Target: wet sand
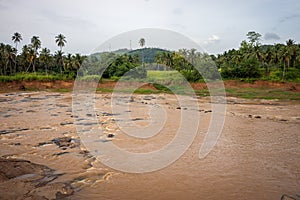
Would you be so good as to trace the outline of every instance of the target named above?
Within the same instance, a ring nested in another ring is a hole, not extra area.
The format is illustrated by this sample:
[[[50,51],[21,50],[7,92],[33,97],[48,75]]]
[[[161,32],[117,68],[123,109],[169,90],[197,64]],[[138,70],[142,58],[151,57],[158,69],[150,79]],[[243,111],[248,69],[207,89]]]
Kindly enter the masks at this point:
[[[226,119],[223,131],[214,149],[203,159],[198,158],[199,150],[207,130],[211,115],[211,108],[209,98],[198,98],[201,123],[196,137],[190,148],[173,164],[158,171],[141,174],[124,173],[107,167],[93,157],[81,142],[74,125],[74,120],[78,116],[73,116],[72,109],[72,93],[24,92],[0,93],[1,110],[0,147],[0,199],[150,199],[280,199],[284,193],[296,199],[300,196],[300,102],[290,101],[285,102],[273,100],[247,100],[232,98],[227,98],[227,106]],[[148,118],[146,105],[160,104],[164,107],[168,116],[168,120],[159,134],[147,140],[134,139],[123,133],[114,123],[114,119],[110,107],[110,94],[97,94],[96,113],[106,135],[113,134],[113,138],[106,137],[107,142],[112,142],[121,148],[135,152],[147,152],[159,149],[168,143],[174,137],[180,118],[180,111],[175,96],[167,94],[147,95],[134,95],[131,108],[133,119],[139,124],[147,123]]]

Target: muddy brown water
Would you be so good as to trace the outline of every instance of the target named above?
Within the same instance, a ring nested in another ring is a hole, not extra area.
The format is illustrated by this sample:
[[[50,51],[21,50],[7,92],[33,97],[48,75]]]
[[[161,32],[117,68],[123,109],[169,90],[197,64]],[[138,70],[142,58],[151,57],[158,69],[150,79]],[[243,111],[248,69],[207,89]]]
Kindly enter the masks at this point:
[[[5,163],[1,165],[0,182],[0,199],[62,199],[155,199],[280,199],[284,193],[299,200],[300,190],[300,103],[295,101],[257,100],[245,100],[233,98],[227,98],[227,108],[224,128],[215,147],[204,159],[199,159],[199,149],[204,139],[211,116],[209,98],[198,99],[200,109],[201,123],[197,135],[189,149],[174,163],[160,170],[143,174],[126,173],[109,168],[93,157],[81,142],[74,125],[74,120],[78,116],[73,116],[72,109],[72,93],[59,93],[37,92],[27,93],[15,92],[0,94],[0,112],[1,116],[0,139],[0,159],[13,159],[13,162],[29,161],[40,167],[32,167],[16,174],[9,177],[4,169]],[[97,94],[96,112],[106,135],[114,133],[114,138],[107,138],[107,142],[112,142],[121,148],[135,152],[147,152],[159,149],[168,143],[174,137],[180,118],[180,111],[175,96],[167,94],[145,95],[135,95],[131,105],[131,116],[141,125],[146,124],[149,117],[146,105],[160,104],[165,108],[168,119],[160,134],[148,139],[134,139],[120,131],[114,122],[114,115],[110,114],[110,94]],[[40,171],[46,167],[51,173]]]

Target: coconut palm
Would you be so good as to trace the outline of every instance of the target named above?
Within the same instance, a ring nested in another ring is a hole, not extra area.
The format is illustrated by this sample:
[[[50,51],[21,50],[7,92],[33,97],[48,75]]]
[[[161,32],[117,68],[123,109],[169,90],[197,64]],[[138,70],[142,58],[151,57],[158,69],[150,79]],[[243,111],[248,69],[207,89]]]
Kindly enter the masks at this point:
[[[1,52],[0,50],[1,60],[1,65],[2,63],[4,68],[3,70],[3,74],[6,75],[7,75],[7,71],[9,70],[7,70],[9,62],[9,55],[7,45],[6,45],[2,43],[1,42],[0,48]]]
[[[281,59],[283,63],[282,79],[283,80],[285,79],[285,75],[287,66],[291,65],[290,64],[290,56],[291,58],[289,51],[287,50],[287,46],[283,46],[279,51],[279,54]]]
[[[290,56],[290,62],[288,66],[288,68],[291,67],[293,67],[296,60],[297,54],[298,46],[297,46],[295,41],[291,39],[290,39],[286,41],[287,51],[289,52]]]
[[[35,66],[36,60],[38,53],[38,49],[42,48],[41,47],[41,42],[38,36],[33,36],[31,40],[31,47],[33,48],[34,52],[34,57],[32,61],[33,63],[32,67],[33,65],[33,72],[37,71],[35,70]]]
[[[26,71],[26,66],[30,65],[29,64],[27,57],[28,57],[29,51],[29,47],[28,45],[24,45],[22,48],[22,51],[20,55],[20,71]]]
[[[62,75],[62,66],[64,67],[63,53],[62,49],[65,45],[66,42],[67,44],[66,37],[64,35],[60,34],[55,37],[55,41],[60,48],[59,52],[58,50],[56,54],[58,60],[57,60],[59,67],[60,65],[60,71]]]
[[[64,44],[67,43],[66,38],[64,35],[60,34],[55,37],[55,41],[60,48],[61,53],[62,52],[62,48],[66,45]]]
[[[48,74],[48,66],[51,58],[50,51],[48,48],[43,48],[41,51],[39,60],[40,60],[43,65],[44,65],[46,74]]]
[[[143,38],[142,37],[139,41],[140,47],[141,45],[142,49],[145,44],[145,39]],[[143,51],[141,51],[142,55],[142,65],[144,65],[144,60]]]
[[[81,56],[81,55],[77,53],[76,55],[75,53],[74,60],[74,65],[76,66],[74,66],[76,70],[78,70],[82,64],[85,58],[85,56]]]
[[[140,47],[141,45],[142,49],[145,44],[145,39],[143,38],[142,37],[139,41]]]
[[[12,67],[12,63],[14,63],[16,54],[16,49],[13,47],[7,44],[6,45],[2,43],[1,42],[0,49],[1,63],[4,67],[4,73],[5,75],[9,75],[13,74]],[[8,71],[8,67],[9,69],[9,74]]]
[[[54,56],[58,65],[60,69],[60,73],[62,74],[62,69],[64,66],[63,56],[63,52],[59,50],[57,51],[56,51]]]
[[[196,51],[198,51],[194,48],[193,48],[189,50],[188,53],[188,61],[194,66],[195,65]]]
[[[12,40],[15,44],[15,48],[17,49],[18,42],[19,44],[22,39],[22,37],[20,33],[16,32],[17,33],[14,33],[13,37],[12,35]]]
[[[17,48],[18,44],[18,42],[19,44],[22,39],[22,37],[20,33],[17,32],[16,31],[12,37],[12,40],[15,44],[15,48],[17,53]],[[15,57],[15,70],[14,68],[16,74],[17,68],[16,70],[17,66],[16,67],[17,64],[17,54]]]
[[[30,46],[29,45],[26,59],[28,63],[29,63],[27,68],[26,71],[27,73],[32,65],[33,70],[31,71],[35,72],[35,68],[34,64],[36,56],[35,50]]]

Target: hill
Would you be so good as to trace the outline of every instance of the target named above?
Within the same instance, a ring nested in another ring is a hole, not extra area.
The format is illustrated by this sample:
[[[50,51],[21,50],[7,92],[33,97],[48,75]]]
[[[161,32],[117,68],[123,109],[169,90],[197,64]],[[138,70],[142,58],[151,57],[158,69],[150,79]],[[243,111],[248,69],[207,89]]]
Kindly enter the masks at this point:
[[[157,53],[164,52],[171,52],[168,50],[166,50],[158,48],[145,48],[141,49],[138,49],[130,51],[126,54],[131,55],[137,55],[135,54],[139,55],[140,60],[142,60],[146,63],[154,63],[155,61],[155,56]]]
[[[102,55],[105,55],[111,53],[120,55],[124,54],[131,55],[131,56],[138,55],[140,60],[140,61],[144,61],[146,63],[154,63],[155,61],[155,56],[157,53],[164,52],[171,52],[168,50],[166,50],[158,48],[147,48],[131,50],[124,48],[125,49],[120,49],[110,52],[99,52],[91,54],[91,57],[98,58]]]

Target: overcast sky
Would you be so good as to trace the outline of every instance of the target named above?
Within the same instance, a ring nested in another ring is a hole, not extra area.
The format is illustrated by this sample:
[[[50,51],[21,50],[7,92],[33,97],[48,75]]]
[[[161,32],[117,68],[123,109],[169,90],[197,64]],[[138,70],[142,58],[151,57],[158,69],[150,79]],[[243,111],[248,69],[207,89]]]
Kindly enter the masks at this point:
[[[1,30],[0,42],[12,44],[11,37],[14,32],[20,32],[23,38],[20,46],[30,43],[30,38],[34,35],[39,36],[42,42],[42,46],[50,48],[53,53],[57,48],[53,38],[60,33],[66,36],[67,42],[64,52],[87,54],[110,38],[124,32],[142,28],[159,28],[171,30],[186,35],[210,53],[219,53],[232,48],[237,48],[242,40],[246,38],[247,31],[255,30],[263,35],[263,43],[272,43],[284,42],[290,38],[300,42],[300,0],[294,0],[47,0],[0,0],[0,10]],[[132,41],[132,48],[138,47],[138,41]]]

